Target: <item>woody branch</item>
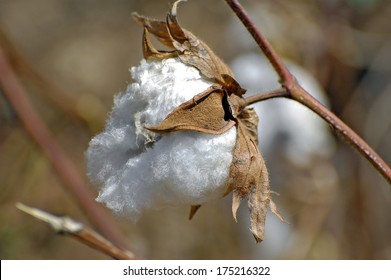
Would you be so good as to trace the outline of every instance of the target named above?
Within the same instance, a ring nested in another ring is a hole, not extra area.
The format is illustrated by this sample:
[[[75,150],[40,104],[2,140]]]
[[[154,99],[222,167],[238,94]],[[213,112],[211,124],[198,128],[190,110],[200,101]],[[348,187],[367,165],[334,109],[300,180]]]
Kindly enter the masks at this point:
[[[277,54],[264,36],[255,25],[239,2],[236,0],[225,0],[244,25],[263,52],[279,76],[282,88],[265,94],[259,94],[246,99],[247,105],[257,102],[272,98],[283,97],[297,101],[314,112],[330,125],[336,131],[343,137],[372,164],[383,177],[391,184],[391,169],[383,159],[358,135],[347,125],[300,86],[295,77],[290,72],[282,60]]]

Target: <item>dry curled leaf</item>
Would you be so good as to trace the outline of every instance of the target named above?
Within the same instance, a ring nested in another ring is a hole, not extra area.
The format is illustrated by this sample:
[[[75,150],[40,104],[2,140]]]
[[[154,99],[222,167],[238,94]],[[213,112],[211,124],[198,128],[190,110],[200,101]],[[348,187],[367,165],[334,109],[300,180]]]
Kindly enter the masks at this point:
[[[257,130],[258,118],[254,110],[245,108],[243,96],[245,91],[233,77],[232,71],[219,59],[207,45],[190,32],[182,28],[179,24],[176,17],[178,1],[173,4],[165,22],[134,14],[135,20],[144,26],[143,43],[143,51],[145,59],[163,59],[173,57],[179,57],[182,62],[196,68],[206,77],[214,81],[214,85],[177,107],[157,126],[147,126],[146,128],[157,133],[168,133],[179,130],[191,130],[211,134],[221,134],[235,126],[237,131],[237,136],[225,194],[233,192],[232,212],[235,220],[237,211],[243,198],[247,198],[250,212],[251,230],[257,242],[263,241],[266,215],[268,208],[282,220],[284,220],[270,197],[270,189],[267,169],[263,158],[258,148],[258,134]],[[149,37],[150,33],[154,35],[157,39],[172,50],[163,51],[157,50],[152,44]],[[192,205],[189,217],[192,218],[201,205]]]

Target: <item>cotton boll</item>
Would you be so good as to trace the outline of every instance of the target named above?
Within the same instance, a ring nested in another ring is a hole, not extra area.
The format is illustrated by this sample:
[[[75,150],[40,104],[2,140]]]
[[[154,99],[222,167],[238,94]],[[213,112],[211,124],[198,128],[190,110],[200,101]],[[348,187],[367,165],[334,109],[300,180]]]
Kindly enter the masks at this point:
[[[224,192],[236,139],[236,128],[234,127],[222,135],[211,135],[193,131],[180,131],[159,135],[144,129],[145,125],[158,125],[173,109],[209,87],[212,83],[202,77],[197,69],[184,64],[176,58],[153,62],[141,61],[140,66],[131,68],[131,74],[134,82],[128,86],[127,90],[114,98],[114,105],[104,131],[92,139],[86,154],[90,180],[99,186],[98,201],[104,203],[116,213],[125,215],[134,221],[138,219],[143,210],[171,205],[191,205],[200,204],[221,197]]]

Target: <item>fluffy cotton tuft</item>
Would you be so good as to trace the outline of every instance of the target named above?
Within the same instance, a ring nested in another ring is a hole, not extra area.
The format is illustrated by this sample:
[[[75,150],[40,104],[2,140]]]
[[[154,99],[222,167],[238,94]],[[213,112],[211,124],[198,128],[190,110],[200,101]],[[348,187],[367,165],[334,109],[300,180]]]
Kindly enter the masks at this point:
[[[104,203],[116,213],[128,216],[131,220],[136,221],[144,209],[157,208],[168,205],[196,205],[221,197],[224,192],[236,139],[236,128],[234,127],[222,135],[211,135],[193,131],[180,131],[159,135],[145,129],[144,125],[158,125],[173,109],[209,87],[212,83],[201,76],[198,70],[172,58],[162,61],[148,62],[142,59],[140,66],[131,68],[131,74],[134,82],[128,86],[127,90],[114,97],[114,105],[104,131],[92,139],[86,153],[89,179],[100,188],[97,201]]]

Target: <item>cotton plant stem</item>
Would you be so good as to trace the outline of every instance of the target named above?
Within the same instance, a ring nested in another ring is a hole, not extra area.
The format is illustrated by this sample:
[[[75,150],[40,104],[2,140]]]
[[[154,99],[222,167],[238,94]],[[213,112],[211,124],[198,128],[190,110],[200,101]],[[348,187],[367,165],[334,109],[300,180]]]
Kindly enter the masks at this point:
[[[14,73],[10,64],[0,44],[0,88],[14,109],[21,122],[30,136],[38,145],[50,162],[66,187],[74,196],[80,205],[85,211],[93,224],[112,242],[119,247],[124,248],[124,238],[116,226],[112,219],[103,208],[94,201],[94,196],[83,177],[79,172],[72,161],[67,154],[55,139],[31,103],[25,90]]]
[[[247,29],[263,52],[279,76],[282,87],[286,89],[286,92],[277,92],[269,98],[284,97],[289,98],[298,102],[305,106],[317,114],[325,121],[336,131],[341,135],[357,150],[368,160],[387,181],[391,186],[391,169],[383,159],[359,136],[347,125],[335,115],[319,102],[300,86],[295,77],[291,74],[286,66],[263,35],[257,28],[244,9],[237,0],[225,0]],[[251,103],[254,103],[257,97],[252,96]],[[259,95],[259,101],[265,100],[263,96]]]
[[[36,218],[49,224],[57,233],[69,235],[71,237],[115,259],[124,260],[129,260],[136,259],[136,257],[132,252],[121,249],[116,247],[109,241],[100,235],[96,232],[80,223],[68,217],[61,216],[57,216],[37,208],[30,207],[21,203],[17,203],[16,207],[20,210]]]
[[[280,88],[267,92],[265,92],[250,96],[245,98],[245,106],[248,106],[252,104],[270,99],[284,97],[289,97],[289,92],[284,88]]]

